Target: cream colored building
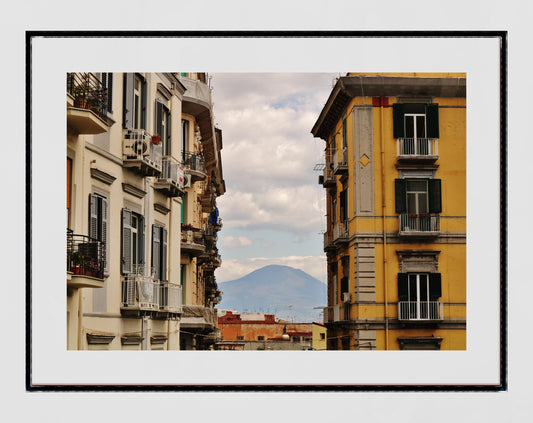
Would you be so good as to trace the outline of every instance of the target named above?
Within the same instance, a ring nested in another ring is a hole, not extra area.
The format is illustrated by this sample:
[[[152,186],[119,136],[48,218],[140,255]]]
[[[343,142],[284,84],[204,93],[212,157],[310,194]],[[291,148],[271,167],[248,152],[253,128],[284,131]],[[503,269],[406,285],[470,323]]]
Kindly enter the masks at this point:
[[[197,281],[182,276],[181,256],[183,243],[182,226],[185,199],[200,191],[202,179],[195,179],[197,164],[202,162],[204,151],[217,153],[216,166],[220,167],[219,145],[216,138],[196,137],[195,161],[189,159],[189,138],[183,140],[183,98],[194,98],[197,94],[186,87],[176,73],[74,73],[67,76],[67,349],[88,349],[175,350],[180,348],[180,321],[184,304],[193,299],[186,294]],[[215,182],[223,186],[221,169],[215,173]],[[200,123],[194,118],[190,120],[194,134]],[[203,208],[196,220],[205,224]],[[203,226],[201,237],[205,238],[207,227]],[[195,211],[185,208],[192,218]]]

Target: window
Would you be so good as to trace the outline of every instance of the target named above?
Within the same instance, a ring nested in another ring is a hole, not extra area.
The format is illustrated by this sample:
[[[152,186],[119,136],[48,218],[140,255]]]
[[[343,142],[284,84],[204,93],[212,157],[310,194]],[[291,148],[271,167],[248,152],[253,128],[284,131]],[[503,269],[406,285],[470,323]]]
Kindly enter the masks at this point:
[[[264,340],[264,336],[258,336],[258,341],[263,341]]]
[[[244,336],[237,336],[237,340],[244,340]]]
[[[404,320],[435,320],[440,318],[440,307],[438,300],[441,296],[441,273],[398,273],[398,296],[400,304],[399,311],[399,319]]]
[[[112,113],[112,107],[113,101],[112,103],[113,81],[113,73],[102,73],[101,76],[101,81],[106,93],[106,99],[105,97],[107,113]]]
[[[182,119],[182,158],[184,162],[185,160],[185,155],[187,151],[187,144],[189,129],[189,122],[186,120]]]
[[[320,340],[325,340],[325,333],[320,333]]]
[[[155,101],[155,134],[160,135],[162,144],[163,155],[167,156],[171,155],[171,115],[169,110],[164,104],[159,101]]]
[[[438,230],[438,220],[436,214],[442,213],[441,183],[441,179],[433,179],[418,178],[414,179],[395,179],[395,193],[396,213],[401,214],[401,225],[400,230],[422,231],[434,231]]]
[[[89,194],[89,237],[93,240],[100,241],[104,246],[106,253],[104,256],[104,269],[107,269],[107,262],[106,258],[107,254],[107,234],[108,210],[108,204],[107,199],[100,195],[96,194]]]
[[[140,272],[140,269],[144,263],[144,217],[141,215],[127,209],[122,209],[122,245],[121,270],[123,274],[135,273],[136,274]]]
[[[140,74],[126,73],[124,76],[124,103],[123,126],[127,129],[146,129],[146,81]]]
[[[340,221],[343,222],[348,220],[348,188],[346,183],[344,184],[343,185],[343,191],[341,191],[339,198],[339,205]]]
[[[153,225],[152,228],[152,264],[151,264],[154,269],[154,276],[156,280],[167,281],[167,229],[163,227],[157,225]]]
[[[439,138],[438,104],[408,103],[397,103],[393,105],[393,134],[394,138]]]

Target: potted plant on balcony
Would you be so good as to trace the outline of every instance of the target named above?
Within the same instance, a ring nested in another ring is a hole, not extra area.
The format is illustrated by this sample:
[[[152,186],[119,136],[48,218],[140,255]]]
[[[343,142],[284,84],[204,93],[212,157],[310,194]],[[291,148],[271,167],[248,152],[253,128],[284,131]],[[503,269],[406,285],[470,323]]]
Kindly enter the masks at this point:
[[[72,90],[72,94],[74,97],[74,106],[80,108],[84,108],[86,109],[90,107],[87,99],[88,97],[88,91],[85,87],[79,86],[75,86]]]
[[[154,145],[158,145],[160,143],[161,137],[159,134],[154,134],[151,139],[151,140]]]
[[[82,275],[85,273],[84,270],[84,260],[83,256],[80,252],[76,251],[72,254],[72,263],[74,274],[78,275]]]

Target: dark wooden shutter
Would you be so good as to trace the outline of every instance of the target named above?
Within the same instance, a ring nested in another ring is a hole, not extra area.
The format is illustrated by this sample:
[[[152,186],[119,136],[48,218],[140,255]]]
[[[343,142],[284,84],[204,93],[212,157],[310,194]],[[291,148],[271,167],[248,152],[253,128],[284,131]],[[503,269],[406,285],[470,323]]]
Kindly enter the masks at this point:
[[[88,236],[96,241],[98,238],[98,197],[93,194],[89,194],[89,231]]]
[[[167,229],[165,228],[161,228],[162,233],[161,234],[161,280],[166,281],[168,281],[167,272]]]
[[[146,128],[147,106],[147,98],[146,81],[142,77],[141,88],[141,121],[140,123],[141,129],[148,129]]]
[[[428,179],[428,187],[429,209],[429,213],[441,213],[442,211],[441,185],[441,179]]]
[[[122,209],[122,223],[121,262],[121,270],[122,274],[127,274],[131,273],[131,245],[132,241],[131,230],[131,220],[132,212],[126,209]]]
[[[163,106],[161,102],[157,101],[155,103],[155,129],[154,127],[155,134],[162,136],[162,128],[163,110]]]
[[[404,114],[404,105],[400,103],[394,103],[393,106],[393,138],[403,138],[405,133]]]
[[[439,273],[430,273],[429,276],[429,293],[430,301],[436,301],[442,296],[441,281],[441,274]]]
[[[346,118],[344,118],[342,122],[342,137],[343,137],[342,141],[342,145],[343,149],[347,147],[347,125]]]
[[[341,293],[345,293],[349,292],[349,279],[348,277],[344,277],[342,278],[341,279]]]
[[[408,301],[408,274],[406,273],[398,273],[398,295],[399,301]]]
[[[138,250],[137,248],[138,254],[138,263],[140,264],[144,264],[144,250],[145,246],[144,231],[144,216],[140,215],[138,215]]]
[[[112,113],[113,109],[113,95],[112,97],[113,89],[113,73],[107,73],[107,111],[108,113]]]
[[[407,211],[406,198],[406,179],[395,179],[395,205],[396,213],[404,213]]]
[[[426,113],[427,135],[428,138],[439,138],[439,119],[438,104],[426,104]]]
[[[161,252],[160,231],[160,227],[152,225],[152,253],[151,264],[154,269],[154,275],[155,279],[159,280],[161,273]]]
[[[134,123],[134,93],[135,75],[132,73],[124,73],[124,84],[123,91],[124,95],[123,108],[123,127],[126,129],[133,129]]]
[[[108,209],[108,204],[107,199],[101,197],[101,235],[100,239],[104,246],[104,269],[108,269],[107,265],[108,261],[107,259],[108,253],[107,243]]]
[[[170,156],[171,154],[171,115],[170,111],[166,108],[167,120],[167,128],[165,148],[165,155]]]
[[[347,191],[345,188],[340,194],[340,220],[343,221],[347,220],[347,207],[346,209],[347,201]]]

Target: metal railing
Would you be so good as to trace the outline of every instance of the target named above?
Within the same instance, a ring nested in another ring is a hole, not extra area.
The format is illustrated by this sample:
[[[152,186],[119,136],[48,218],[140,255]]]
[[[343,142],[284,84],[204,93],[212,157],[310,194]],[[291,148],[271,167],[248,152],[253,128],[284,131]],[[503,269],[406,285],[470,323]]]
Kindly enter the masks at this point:
[[[88,109],[100,116],[104,118],[107,114],[108,100],[108,92],[99,79],[92,73],[67,73],[67,92],[74,97],[74,107]]]
[[[347,220],[339,222],[336,222],[333,227],[333,238],[332,236],[333,241],[344,241],[348,239],[348,222]]]
[[[346,148],[341,151],[337,150],[336,149],[333,155],[333,163],[334,171],[341,170],[347,170],[348,162],[347,158],[348,154],[347,155],[347,150]]]
[[[399,138],[397,144],[397,156],[438,156],[438,139],[430,138]]]
[[[337,304],[333,306],[325,307],[323,309],[323,319],[324,323],[330,323],[350,320],[350,304]]]
[[[161,160],[161,167],[162,169],[161,173],[158,177],[158,182],[166,182],[174,185],[179,188],[183,188],[184,176],[184,170],[182,164],[172,157],[170,156],[164,156]]]
[[[185,152],[183,155],[183,164],[186,169],[203,173],[206,173],[206,168],[205,161],[204,157],[200,154]]]
[[[159,302],[160,292],[159,283],[154,280],[154,268],[144,265],[134,265],[133,272],[122,277],[122,294],[121,309],[145,310],[150,311],[159,309]]]
[[[160,292],[159,307],[160,311],[164,311],[173,313],[177,313],[181,312],[182,308],[182,287],[179,285],[164,281],[159,284]]]
[[[206,247],[205,246],[204,231],[199,229],[190,227],[187,225],[182,225],[181,232],[181,242],[188,244],[193,244]]]
[[[81,275],[104,279],[105,259],[106,255],[105,248],[105,244],[102,242],[84,235],[73,234],[71,230],[67,230],[67,271],[75,275]]]
[[[398,320],[405,320],[415,321],[423,320],[443,320],[443,303],[438,301],[402,301],[398,303]]]
[[[440,231],[440,216],[436,214],[423,213],[419,214],[402,213],[399,217],[399,224],[400,232],[407,233],[432,233]]]
[[[130,129],[124,131],[123,140],[123,159],[127,161],[142,161],[161,171],[162,167],[162,144],[153,144],[151,135],[145,129]]]

